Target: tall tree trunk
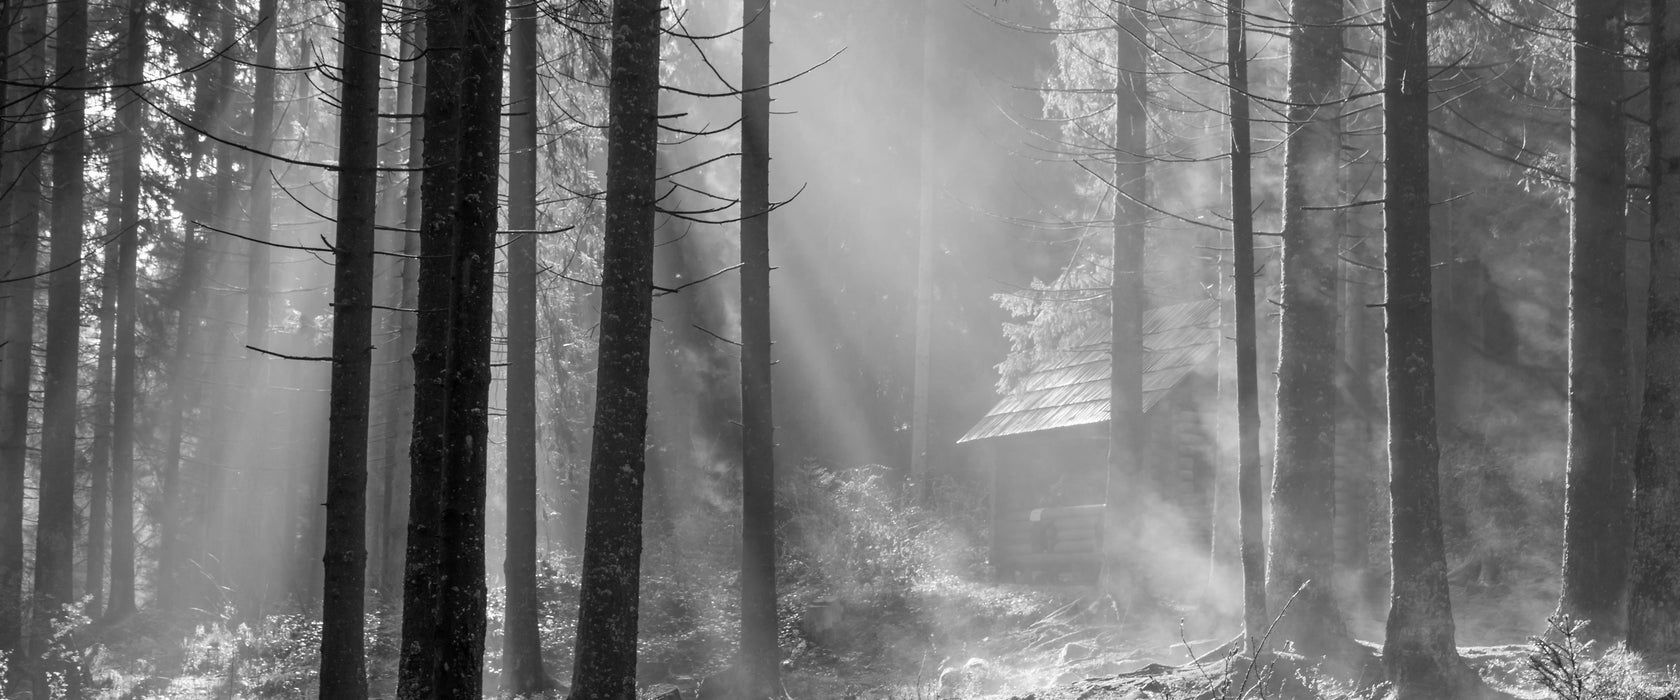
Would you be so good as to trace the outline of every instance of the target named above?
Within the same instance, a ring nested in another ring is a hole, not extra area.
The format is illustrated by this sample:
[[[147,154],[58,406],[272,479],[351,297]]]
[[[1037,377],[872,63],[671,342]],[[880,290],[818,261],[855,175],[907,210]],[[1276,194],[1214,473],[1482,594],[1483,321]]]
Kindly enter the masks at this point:
[[[1385,261],[1390,448],[1391,546],[1393,582],[1382,657],[1397,700],[1452,700],[1463,690],[1448,586],[1440,512],[1430,257],[1428,22],[1428,0],[1386,0],[1385,47],[1386,256]]]
[[[1249,654],[1258,654],[1268,621],[1265,581],[1266,560],[1262,512],[1262,481],[1259,446],[1256,315],[1254,290],[1256,276],[1253,241],[1252,164],[1250,110],[1248,94],[1248,65],[1244,1],[1227,0],[1227,56],[1230,88],[1231,136],[1230,170],[1236,319],[1239,479],[1238,490],[1243,587],[1245,648]]]
[[[1296,0],[1292,6],[1288,130],[1285,164],[1282,279],[1276,434],[1271,501],[1272,505],[1267,577],[1274,609],[1294,597],[1274,634],[1281,640],[1293,640],[1298,651],[1310,657],[1342,657],[1361,650],[1350,634],[1335,601],[1332,573],[1335,569],[1335,455],[1336,397],[1335,373],[1324,371],[1336,365],[1338,251],[1340,242],[1338,176],[1342,160],[1339,146],[1343,0]]]
[[[377,508],[370,526],[370,587],[376,591],[383,611],[391,611],[401,595],[402,536],[405,518],[408,426],[411,417],[413,369],[410,360],[413,344],[414,266],[409,258],[395,258],[387,292],[390,306],[410,311],[390,311],[383,332],[395,335],[382,344],[387,349],[383,361],[390,364],[382,390],[385,399],[381,414],[384,425],[378,461],[381,466]],[[402,30],[402,57],[397,73],[396,112],[417,115],[423,88],[417,84],[423,66],[417,44],[420,22],[405,21]],[[380,211],[380,218],[396,228],[413,230],[418,227],[419,174],[412,171],[403,178],[402,187]],[[421,167],[416,130],[420,119],[409,117],[406,130],[393,126],[383,161],[391,160],[390,167]],[[418,239],[413,235],[401,230],[390,233],[384,245],[406,255],[419,255]]]
[[[391,413],[396,422],[387,455],[400,461],[389,475],[393,482],[388,489],[384,531],[383,594],[386,602],[401,602],[404,588],[405,545],[408,528],[412,461],[410,450],[413,438],[415,390],[418,385],[418,376],[414,358],[418,343],[417,329],[420,316],[418,282],[423,264],[409,257],[401,263],[400,307],[415,310],[400,315],[399,332],[403,345],[397,390],[393,398],[398,410]],[[405,181],[403,227],[409,231],[421,231],[422,187],[424,160],[424,120],[418,116],[409,117],[407,165],[410,171]],[[410,21],[411,40],[407,62],[413,67],[412,87],[404,104],[409,115],[420,115],[424,112],[427,62],[422,59],[425,43],[425,22]],[[404,233],[402,251],[417,259],[422,252],[422,237],[411,233]]]
[[[19,345],[14,332],[20,326],[11,319],[25,314],[33,321],[33,284],[27,281],[0,284],[0,370],[0,656],[15,657],[19,651],[19,634],[22,555],[23,485],[27,457],[14,463],[18,451],[14,443],[21,444],[27,453],[27,391],[23,392],[20,403],[14,383],[13,364],[27,365],[27,354],[19,364],[20,355],[7,348]],[[0,197],[0,245],[5,257],[0,258],[0,279],[14,279],[32,274],[33,258],[29,259],[31,272],[18,276],[23,240],[29,233],[16,227],[15,213],[22,208],[10,186]],[[13,82],[17,77],[12,70],[17,62],[11,55],[13,27],[20,23],[21,13],[11,6],[0,6],[0,78]],[[12,108],[11,85],[0,85],[0,123],[12,125],[21,123]],[[0,158],[0,182],[16,183],[23,179],[13,157]],[[21,140],[12,137],[16,127],[9,126],[0,132],[0,151],[17,154]],[[0,675],[0,688],[11,684],[10,671]],[[12,420],[15,415],[26,416],[21,430]]]
[[[1633,541],[1627,640],[1630,649],[1649,658],[1671,660],[1680,655],[1680,431],[1675,428],[1680,416],[1680,230],[1675,217],[1680,214],[1680,13],[1670,0],[1653,0],[1651,50],[1651,234],[1652,252],[1647,329],[1647,358],[1643,408],[1634,468]]]
[[[86,0],[58,0],[54,70],[54,83],[63,87],[53,91],[52,194],[52,226],[46,347],[43,365],[44,383],[42,454],[39,484],[33,593],[32,653],[38,654],[46,648],[52,628],[64,605],[72,604],[78,371],[80,332],[86,146],[84,93],[80,88],[88,83],[87,60],[88,24]],[[36,696],[48,697],[46,675],[37,669]]]
[[[537,238],[537,136],[537,12],[533,4],[519,3],[513,10],[510,52],[509,193],[508,225],[514,237],[508,248],[506,434],[506,603],[501,691],[515,696],[536,694],[546,690],[538,622],[540,613],[537,595],[537,376],[536,372],[538,255]]]
[[[1137,515],[1147,474],[1142,467],[1143,447],[1142,375],[1143,371],[1142,319],[1146,302],[1142,261],[1149,213],[1142,203],[1148,200],[1148,87],[1146,33],[1141,21],[1148,3],[1113,2],[1117,56],[1115,95],[1115,130],[1112,155],[1115,160],[1111,306],[1111,356],[1109,446],[1106,471],[1102,579],[1105,590],[1133,597],[1149,593],[1134,588],[1145,581],[1135,546],[1142,523]]]
[[[0,434],[0,489],[7,490],[0,497],[0,655],[10,656],[16,652],[16,616],[21,607],[13,594],[13,582],[22,564],[21,540],[17,542],[16,562],[13,558],[13,518],[20,536],[22,525],[22,472],[18,471],[14,484],[11,442],[26,434],[27,425],[10,436]],[[19,410],[14,408],[10,372],[15,355],[5,349],[13,343],[11,318],[28,306],[33,316],[33,286],[22,283],[0,283],[0,432],[12,428],[10,417]],[[14,212],[19,208],[10,187],[0,195],[0,271],[0,280],[15,278],[23,232],[15,228]],[[19,22],[21,13],[11,6],[0,6],[0,79],[13,82],[11,47],[12,30]],[[10,84],[0,84],[0,123],[15,125]],[[22,177],[13,157],[0,158],[0,182],[15,183]],[[0,130],[0,152],[16,153],[18,142],[12,136],[14,126]],[[9,683],[8,675],[0,675],[0,688]]]
[[[425,700],[434,697],[440,649],[434,638],[438,631],[443,540],[441,530],[447,445],[444,439],[448,403],[447,368],[453,222],[459,167],[459,95],[455,92],[462,78],[460,42],[464,39],[451,13],[457,1],[431,3],[424,11],[426,39],[425,65],[423,169],[421,207],[421,256],[418,275],[417,318],[413,364],[415,374],[413,420],[410,448],[410,491],[403,596],[402,647],[399,668],[399,697],[408,700]]]
[[[112,417],[112,368],[115,352],[116,281],[120,258],[118,238],[114,235],[120,226],[120,208],[118,203],[121,175],[113,172],[108,179],[109,203],[106,214],[106,242],[102,255],[98,289],[99,303],[96,314],[99,337],[94,374],[89,397],[93,416],[85,421],[92,432],[85,465],[88,481],[83,586],[77,598],[88,598],[83,612],[94,619],[102,614],[105,595],[104,586],[106,571],[110,493],[109,489]]]
[[[119,149],[121,227],[120,231],[116,331],[111,488],[111,591],[106,613],[110,619],[121,619],[135,611],[134,477],[136,365],[137,259],[140,231],[139,208],[142,151],[141,130],[141,101],[132,89],[118,111]],[[130,0],[121,82],[132,85],[141,83],[147,48],[146,0]]]
[[[3,131],[3,146],[10,157],[4,158],[7,183],[12,183],[6,197],[5,240],[9,261],[0,272],[0,279],[19,280],[0,287],[5,306],[4,346],[0,346],[0,650],[18,660],[23,649],[24,485],[28,456],[30,389],[33,361],[35,300],[38,284],[35,278],[41,222],[42,191],[40,157],[46,144],[41,121],[27,116],[45,112],[46,101],[31,88],[0,88],[8,128]],[[6,53],[5,75],[19,83],[42,84],[47,83],[45,37],[46,3],[30,3],[23,6],[0,8],[0,33],[11,37],[15,27],[15,53]],[[14,679],[21,669],[13,668]]]
[[[276,534],[289,531],[277,513],[290,494],[284,477],[276,475],[275,427],[284,425],[283,400],[276,389],[272,360],[254,348],[270,349],[272,256],[270,246],[273,197],[270,155],[274,148],[277,48],[277,0],[260,0],[258,5],[257,52],[253,68],[254,78],[250,152],[245,173],[249,187],[246,226],[246,294],[243,423],[247,437],[240,446],[244,454],[239,460],[242,491],[238,514],[230,529],[244,546],[232,552],[233,581],[241,608],[247,617],[260,617],[269,590],[281,584],[272,543],[282,541]]]
[[[743,434],[740,668],[743,674],[745,697],[756,700],[780,696],[775,547],[774,446],[770,272],[770,94],[771,0],[748,0],[743,5],[742,119],[741,222],[741,393]],[[913,427],[913,439],[920,451],[912,455],[912,463],[922,463],[914,483],[926,498],[927,340],[931,318],[931,236],[930,161],[924,148],[921,253],[918,287],[917,367],[916,406],[920,426]],[[924,107],[923,142],[931,138],[927,128],[928,111]]]
[[[609,90],[608,175],[598,373],[572,697],[578,700],[631,700],[635,694],[642,513],[648,385],[660,52],[661,0],[618,0],[612,7],[611,85]]]
[[[1621,638],[1625,628],[1632,486],[1626,441],[1632,438],[1627,421],[1625,249],[1626,171],[1621,57],[1623,16],[1621,0],[1579,2],[1574,30],[1573,167],[1574,198],[1571,221],[1569,341],[1569,434],[1562,588],[1558,611],[1578,620],[1591,620],[1584,634],[1605,644]]]
[[[916,57],[920,70],[920,93],[917,168],[918,199],[917,252],[915,273],[911,426],[911,451],[909,457],[910,482],[915,497],[925,504],[931,496],[929,453],[929,402],[932,374],[932,326],[934,322],[935,270],[934,259],[936,250],[935,213],[937,154],[934,148],[934,98],[932,94],[935,52],[934,37],[936,0],[912,0],[921,19],[917,31],[922,55]],[[763,4],[764,25],[768,25],[769,2]],[[766,26],[764,40],[768,46],[768,30]],[[749,13],[758,4],[747,5]],[[764,60],[768,62],[768,48]]]
[[[332,367],[328,433],[326,521],[323,566],[320,695],[323,700],[360,700],[368,696],[364,635],[366,564],[366,492],[372,345],[373,258],[378,177],[381,4],[348,0],[343,5],[338,177],[334,258]]]
[[[121,172],[113,172],[108,179],[107,231],[100,276],[98,318],[99,346],[90,396],[94,416],[89,422],[93,433],[86,462],[89,480],[83,596],[89,599],[83,611],[91,618],[98,618],[103,611],[108,515],[111,448],[111,434],[113,426],[112,367],[114,361],[117,291],[120,256],[119,232],[121,224],[120,192]]]
[[[445,464],[445,501],[441,525],[446,544],[439,610],[441,653],[437,686],[440,698],[475,699],[481,697],[486,605],[485,532],[489,388],[491,381],[491,342],[495,277],[494,270],[498,209],[502,93],[507,0],[467,0],[457,21],[464,25],[460,105],[459,190],[457,194],[448,362],[447,460]]]

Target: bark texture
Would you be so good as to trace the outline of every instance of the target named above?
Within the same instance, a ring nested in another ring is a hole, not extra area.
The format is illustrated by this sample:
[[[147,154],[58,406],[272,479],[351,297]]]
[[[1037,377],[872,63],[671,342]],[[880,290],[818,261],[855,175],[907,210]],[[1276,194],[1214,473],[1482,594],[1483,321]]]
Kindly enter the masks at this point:
[[[460,94],[460,140],[450,314],[450,342],[446,373],[448,378],[447,455],[445,466],[445,503],[440,523],[445,542],[439,605],[439,640],[442,644],[437,683],[438,697],[464,700],[482,698],[482,673],[486,619],[485,526],[489,401],[496,236],[498,221],[502,94],[507,0],[466,0],[456,21],[463,25]]]
[[[404,574],[412,463],[410,453],[413,437],[414,404],[417,379],[414,357],[419,313],[398,313],[398,361],[394,373],[397,386],[393,388],[386,420],[390,422],[384,453],[386,486],[380,508],[380,572],[377,579],[381,601],[390,610],[399,610],[404,588]],[[408,118],[406,173],[403,192],[402,228],[423,231],[422,202],[424,120],[420,117]],[[425,40],[425,22],[411,20],[405,30],[409,33],[404,66],[411,71],[408,90],[399,89],[399,103],[410,115],[424,115],[425,104],[426,61],[422,59]],[[408,309],[418,308],[420,261],[406,258],[398,262],[398,307]],[[422,251],[422,236],[402,234],[404,254],[418,258]]]
[[[1390,441],[1389,445],[1393,583],[1382,658],[1397,700],[1451,700],[1462,696],[1461,662],[1456,651],[1440,513],[1430,255],[1429,190],[1429,89],[1427,59],[1428,0],[1387,0],[1385,7],[1385,38],[1386,266],[1385,270]]]
[[[326,521],[323,566],[320,696],[325,700],[360,700],[367,697],[364,628],[366,569],[366,494],[372,340],[373,259],[378,172],[380,4],[347,0],[344,5],[340,64],[342,80],[334,272],[332,366],[328,432]]]
[[[1626,441],[1634,437],[1627,421],[1627,397],[1625,255],[1626,168],[1621,57],[1623,17],[1621,0],[1600,0],[1579,4],[1574,31],[1573,168],[1574,198],[1571,218],[1569,332],[1569,428],[1565,506],[1565,536],[1559,613],[1591,622],[1583,634],[1605,644],[1621,639],[1625,626],[1632,481]]]
[[[48,294],[46,350],[43,362],[44,388],[42,450],[39,485],[34,574],[31,653],[38,655],[45,648],[53,620],[72,601],[77,401],[80,322],[86,150],[84,91],[75,88],[89,83],[87,68],[88,21],[86,0],[59,0],[56,5],[54,81],[65,88],[52,91],[54,133],[49,153],[52,165],[52,212]],[[48,697],[45,674],[36,673],[36,696]]]
[[[140,231],[139,208],[142,149],[142,103],[131,89],[118,112],[121,222],[117,281],[117,311],[115,325],[114,397],[111,463],[111,588],[106,614],[109,619],[122,619],[136,610],[134,511],[135,396],[137,388],[136,365],[137,265]],[[147,50],[147,0],[129,0],[127,11],[127,33],[120,82],[137,85],[144,77],[143,69]]]
[[[426,85],[440,88],[424,90],[423,170],[421,189],[421,256],[418,275],[416,336],[413,363],[415,375],[412,437],[410,445],[410,492],[404,577],[402,636],[398,694],[405,700],[428,700],[433,697],[439,649],[433,638],[437,632],[443,541],[441,535],[447,392],[446,366],[448,347],[453,211],[457,188],[459,143],[458,94],[445,86],[458,86],[461,78],[460,31],[449,12],[455,3],[433,3],[424,11],[428,50],[425,54]]]
[[[1298,651],[1310,657],[1343,656],[1358,649],[1335,602],[1332,575],[1335,568],[1335,436],[1337,403],[1336,374],[1325,369],[1337,366],[1337,279],[1340,236],[1338,210],[1311,208],[1341,205],[1338,173],[1343,160],[1339,148],[1343,0],[1294,0],[1290,33],[1289,130],[1286,143],[1280,337],[1277,391],[1277,417],[1267,582],[1274,610],[1294,596],[1274,633],[1278,639],[1294,641]]]
[[[1236,321],[1238,426],[1238,484],[1240,551],[1243,573],[1244,642],[1249,654],[1257,654],[1268,623],[1265,581],[1266,553],[1264,548],[1259,440],[1256,321],[1252,186],[1252,160],[1245,10],[1243,0],[1227,0],[1227,51],[1231,120],[1231,188],[1234,292]]]
[[[538,624],[540,611],[537,596],[537,461],[538,447],[536,366],[538,266],[537,223],[537,74],[536,70],[537,18],[535,5],[523,3],[512,9],[513,16],[510,49],[509,200],[508,223],[514,238],[507,248],[508,279],[507,306],[506,531],[504,645],[501,684],[503,693],[528,696],[546,689]]]
[[[1647,329],[1648,350],[1643,404],[1634,468],[1633,541],[1627,640],[1629,648],[1649,658],[1673,659],[1680,656],[1680,431],[1675,428],[1680,419],[1680,101],[1680,9],[1670,0],[1652,1],[1651,82],[1652,117],[1651,142],[1652,211],[1651,230],[1652,254]]]
[[[658,114],[661,0],[619,0],[613,4],[609,107],[607,196],[597,385],[572,694],[574,700],[634,700],[635,688],[646,437]]]
[[[46,142],[40,120],[24,117],[47,110],[45,97],[22,88],[3,88],[6,121],[13,126],[4,131],[4,149],[15,156],[2,159],[11,189],[6,203],[4,239],[8,255],[0,279],[19,279],[0,287],[5,306],[4,346],[0,346],[0,450],[0,651],[16,654],[22,650],[25,605],[23,597],[24,549],[24,481],[28,458],[30,387],[33,363],[35,299],[39,285],[35,278],[41,222],[42,190],[40,157]],[[0,19],[7,20],[0,34],[7,34],[18,51],[6,55],[5,75],[18,82],[40,84],[47,81],[44,43],[46,3],[33,3],[0,9]]]

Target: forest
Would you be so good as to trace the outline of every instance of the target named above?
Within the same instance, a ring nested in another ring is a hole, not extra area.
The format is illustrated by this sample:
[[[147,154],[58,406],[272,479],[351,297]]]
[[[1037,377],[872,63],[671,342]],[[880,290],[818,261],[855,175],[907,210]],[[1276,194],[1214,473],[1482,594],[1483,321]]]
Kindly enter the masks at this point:
[[[1106,699],[1670,700],[1680,696],[1680,5],[1655,0],[0,0],[0,698],[763,700]]]

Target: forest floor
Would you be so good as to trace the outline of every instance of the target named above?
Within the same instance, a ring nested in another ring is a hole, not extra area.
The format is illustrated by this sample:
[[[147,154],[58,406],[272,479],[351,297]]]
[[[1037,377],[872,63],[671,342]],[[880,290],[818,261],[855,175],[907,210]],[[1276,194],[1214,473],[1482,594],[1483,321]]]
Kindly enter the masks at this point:
[[[1257,666],[1228,653],[1236,631],[1231,620],[1190,609],[1129,610],[1088,586],[997,585],[950,578],[894,591],[855,592],[843,600],[794,592],[784,604],[784,685],[793,700],[932,700],[950,698],[1038,700],[1097,700],[1244,697],[1219,681],[1230,677],[1253,684],[1293,675],[1278,657]],[[248,624],[229,616],[170,621],[143,614],[113,627],[89,626],[71,647],[96,698],[217,700],[314,697],[319,625],[304,614],[279,614]],[[1458,609],[1464,657],[1490,687],[1510,698],[1552,698],[1531,666],[1539,646],[1528,636],[1545,629],[1545,608],[1542,581],[1534,589],[1506,587],[1464,594]],[[708,685],[725,669],[733,630],[728,604],[713,599],[685,612],[669,600],[644,605],[643,685],[674,684],[688,700],[719,697]],[[1678,688],[1672,671],[1655,678],[1624,657],[1598,660],[1560,646],[1573,673],[1604,692],[1579,697],[1654,699]],[[395,662],[394,627],[390,617],[369,616],[369,667],[374,697],[389,697]],[[544,625],[551,674],[563,680],[570,628],[557,616]],[[1328,699],[1371,697],[1369,693],[1326,682],[1316,686],[1316,697]],[[1382,626],[1368,613],[1351,620],[1355,633],[1367,640]],[[499,666],[499,640],[492,636],[487,669]],[[548,610],[564,612],[570,605],[563,587]],[[496,688],[495,674],[488,673],[485,689]],[[707,581],[688,590],[716,589]]]
[[[1271,649],[1258,666],[1232,654],[1236,630],[1232,620],[1196,625],[1197,611],[1160,608],[1153,617],[1122,609],[1110,598],[1096,594],[1088,587],[970,586],[969,594],[929,593],[918,602],[931,609],[975,607],[951,602],[983,592],[1014,607],[994,610],[990,617],[929,636],[925,652],[911,659],[835,659],[827,665],[796,655],[784,678],[791,698],[841,698],[861,700],[931,700],[949,698],[988,700],[1117,700],[1276,697],[1276,684],[1298,677],[1312,687],[1311,697],[1335,700],[1380,697],[1382,692],[1299,672],[1299,658]],[[1536,662],[1579,684],[1579,692],[1565,697],[1634,700],[1680,697],[1674,669],[1650,671],[1625,651],[1600,656],[1575,638],[1561,639],[1554,633],[1543,641],[1533,636],[1547,630],[1551,582],[1535,578],[1460,591],[1458,613],[1462,658],[1481,678],[1491,698],[1547,699],[1561,697],[1543,684]],[[862,610],[853,622],[869,644],[881,645],[877,632],[903,618],[890,611],[874,615]],[[1349,621],[1362,640],[1380,640],[1381,618],[1367,613]],[[1243,684],[1272,687],[1273,692],[1238,692]],[[1366,642],[1374,657],[1380,654],[1380,643]],[[952,609],[932,615],[949,619]]]
[[[867,667],[834,670],[837,674],[852,673],[843,680],[795,668],[785,677],[791,698],[841,698],[861,700],[931,700],[949,698],[984,700],[1120,700],[1277,697],[1276,686],[1288,676],[1299,676],[1314,688],[1313,697],[1331,699],[1380,697],[1380,692],[1328,679],[1300,675],[1293,669],[1299,657],[1271,653],[1258,665],[1231,653],[1235,638],[1192,638],[1161,624],[1142,628],[1120,622],[1111,599],[1085,595],[1024,625],[1013,626],[955,650],[961,652],[871,677]],[[1536,650],[1531,641],[1517,644],[1463,647],[1460,654],[1497,696],[1540,700],[1556,697],[1540,684],[1530,664]],[[1596,666],[1583,655],[1577,672],[1598,685],[1631,685],[1632,664]],[[1581,696],[1624,699],[1661,697],[1661,692]],[[1238,686],[1267,687],[1273,692],[1238,692]],[[1367,643],[1375,656],[1381,647]]]

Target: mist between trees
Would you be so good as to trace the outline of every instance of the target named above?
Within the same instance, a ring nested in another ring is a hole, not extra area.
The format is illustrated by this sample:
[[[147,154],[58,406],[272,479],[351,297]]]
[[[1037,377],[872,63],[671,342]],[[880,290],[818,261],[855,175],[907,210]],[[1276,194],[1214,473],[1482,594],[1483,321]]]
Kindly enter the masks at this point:
[[[1662,698],[1680,689],[1680,286],[1677,50],[1680,18],[1666,0],[850,0],[401,0],[5,0],[0,17],[0,697],[1134,698]]]

